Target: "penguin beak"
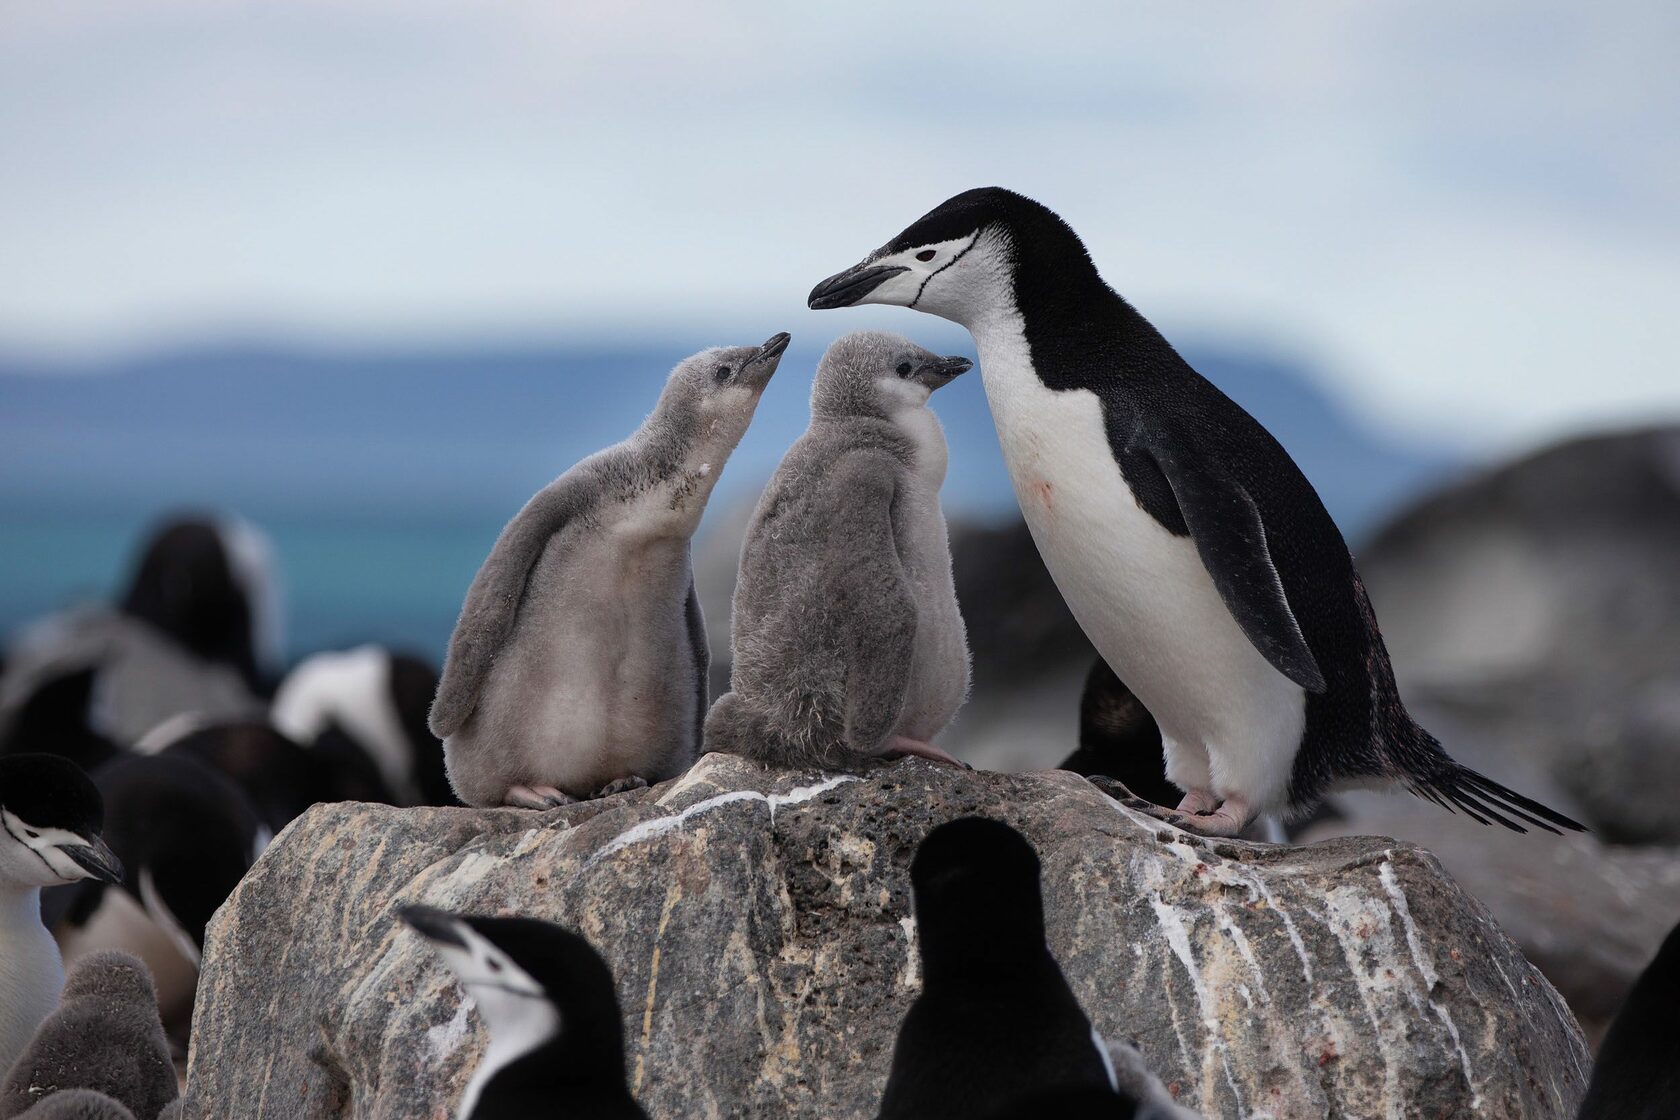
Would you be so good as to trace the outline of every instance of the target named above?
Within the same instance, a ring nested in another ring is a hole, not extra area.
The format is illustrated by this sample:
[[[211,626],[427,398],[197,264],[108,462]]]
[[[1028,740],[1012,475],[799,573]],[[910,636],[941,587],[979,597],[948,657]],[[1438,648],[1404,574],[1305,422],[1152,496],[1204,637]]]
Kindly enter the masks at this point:
[[[808,298],[808,307],[816,310],[840,308],[856,304],[890,277],[910,270],[904,266],[875,266],[865,262],[824,280],[813,289]]]
[[[412,905],[398,909],[398,917],[422,936],[435,944],[452,946],[462,949],[469,949],[468,943],[458,930],[459,919],[445,911],[428,906]]]
[[[739,383],[756,390],[763,388],[779,366],[779,362],[789,345],[792,336],[785,332],[779,332],[766,341],[753,356],[744,363],[737,379]]]
[[[119,859],[102,838],[94,837],[88,843],[62,845],[59,850],[86,873],[86,877],[105,883],[117,883],[123,879],[124,869]]]
[[[925,386],[931,391],[937,390],[971,368],[973,363],[964,356],[946,356],[923,363],[912,375],[912,379]]]

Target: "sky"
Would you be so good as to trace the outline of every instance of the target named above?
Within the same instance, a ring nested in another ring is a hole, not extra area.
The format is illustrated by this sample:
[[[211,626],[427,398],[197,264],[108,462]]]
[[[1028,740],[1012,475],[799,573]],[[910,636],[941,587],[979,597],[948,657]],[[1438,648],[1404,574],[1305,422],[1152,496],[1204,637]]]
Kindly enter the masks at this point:
[[[954,192],[995,182],[1038,197],[1080,230],[1108,281],[1167,331],[1227,336],[1299,354],[1369,421],[1395,432],[1492,453],[1583,428],[1680,416],[1680,7],[1667,0],[1457,2],[1024,4],[541,2],[130,0],[9,0],[0,7],[0,350],[106,352],[248,333],[361,343],[715,333],[721,343],[885,324],[940,345],[952,335],[912,312],[809,313],[804,294]]]

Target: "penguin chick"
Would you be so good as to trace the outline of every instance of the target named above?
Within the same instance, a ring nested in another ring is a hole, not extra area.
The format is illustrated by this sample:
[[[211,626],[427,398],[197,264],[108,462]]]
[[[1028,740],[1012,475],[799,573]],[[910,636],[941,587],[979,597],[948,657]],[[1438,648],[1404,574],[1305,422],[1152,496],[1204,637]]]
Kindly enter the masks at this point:
[[[59,1090],[87,1089],[114,1099],[138,1117],[153,1117],[178,1096],[177,1078],[159,1014],[152,980],[143,962],[127,953],[109,952],[88,956],[73,965],[58,1008],[45,1020],[0,1087],[0,1118],[15,1116],[54,1096]]]
[[[1160,730],[1153,717],[1099,655],[1090,669],[1080,700],[1079,746],[1057,767],[1087,777],[1098,775],[1116,779],[1136,796],[1158,802],[1178,796],[1165,774]]]
[[[191,757],[168,755],[121,757],[93,775],[109,815],[105,836],[124,864],[124,873],[111,885],[85,883],[50,908],[61,916],[56,924],[68,960],[107,950],[125,950],[141,958],[154,976],[163,1017],[172,1030],[184,1032],[190,1017],[206,928],[215,912],[236,887],[270,836],[242,791],[221,774]]]
[[[105,811],[98,788],[73,762],[55,755],[24,753],[0,758],[0,1070],[8,1069],[57,1002],[65,981],[60,949],[41,918],[41,888],[90,879],[106,883],[120,881],[124,869],[101,837]]]
[[[611,972],[599,953],[582,937],[551,923],[532,919],[455,915],[426,906],[409,906],[400,910],[399,917],[430,943],[460,980],[489,1032],[489,1045],[469,1082],[455,1114],[457,1120],[518,1120],[558,1112],[600,1120],[648,1120],[627,1087],[622,1018]]]
[[[896,334],[857,331],[833,343],[815,373],[809,429],[787,452],[756,506],[743,546],[733,603],[731,691],[720,697],[706,719],[706,747],[788,766],[853,766],[882,755],[911,754],[959,764],[931,741],[948,724],[967,697],[970,663],[965,630],[955,596],[947,531],[937,495],[947,467],[947,447],[927,398],[972,366],[965,357],[939,357]]]
[[[105,1094],[85,1089],[71,1089],[51,1094],[25,1112],[17,1114],[19,1120],[135,1120],[134,1113]]]
[[[1025,839],[1008,824],[970,816],[935,827],[918,848],[910,868],[923,987],[900,1027],[878,1120],[970,1120],[1010,1102],[1039,1093],[1112,1094],[1116,1105],[1132,1103],[1120,1094],[1108,1052],[1072,992],[1046,943],[1038,857]]]
[[[725,462],[744,433],[790,338],[778,333],[760,347],[714,348],[686,359],[673,370],[652,414],[632,437],[581,462],[535,496],[505,528],[466,595],[431,712],[430,729],[443,740],[450,783],[468,805],[545,808],[616,787],[661,781],[682,773],[697,756],[706,706],[708,657],[703,619],[693,584],[690,541]]]
[[[1674,1009],[1680,1005],[1680,926],[1675,927],[1630,991],[1600,1044],[1590,1081],[1578,1115],[1579,1120],[1669,1120],[1680,1115],[1680,1037],[1673,1028]]]
[[[363,753],[392,794],[397,805],[446,805],[455,803],[445,771],[443,745],[427,726],[428,713],[438,686],[438,673],[421,658],[366,644],[351,650],[322,652],[304,659],[285,676],[276,693],[270,716],[276,728],[301,744],[323,747],[330,736]]]
[[[1447,807],[1521,831],[1581,825],[1454,761],[1404,709],[1369,601],[1340,532],[1300,469],[1265,428],[1189,366],[1156,329],[1104,282],[1075,231],[1045,206],[1008,190],[982,187],[950,198],[857,265],[818,284],[808,301],[816,309],[876,303],[906,306],[961,323],[974,337],[1000,444],[1023,515],[1051,573],[1087,637],[1160,723],[1171,782],[1186,793],[1176,809],[1136,801],[1138,807],[1192,832],[1234,836],[1259,813],[1303,814],[1337,786],[1396,782]]]

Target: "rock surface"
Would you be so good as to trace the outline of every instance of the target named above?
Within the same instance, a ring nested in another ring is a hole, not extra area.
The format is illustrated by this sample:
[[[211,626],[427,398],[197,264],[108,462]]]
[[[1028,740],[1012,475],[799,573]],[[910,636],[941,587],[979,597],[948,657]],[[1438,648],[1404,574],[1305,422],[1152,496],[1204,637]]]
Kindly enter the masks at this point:
[[[619,978],[632,1087],[653,1117],[873,1117],[899,1023],[918,986],[907,867],[916,843],[937,823],[972,812],[1005,818],[1036,844],[1043,862],[1049,939],[1075,991],[1106,1038],[1132,1040],[1180,1101],[1215,1117],[1570,1117],[1584,1089],[1588,1054],[1569,1010],[1474,900],[1458,890],[1429,853],[1385,839],[1346,839],[1298,849],[1194,839],[1124,810],[1073,774],[969,774],[913,760],[860,775],[767,771],[733,756],[710,755],[674,783],[549,812],[320,805],[285,830],[218,915],[206,949],[184,1115],[377,1120],[447,1117],[484,1044],[479,1023],[441,963],[390,915],[399,903],[538,915],[577,927],[600,948]]]

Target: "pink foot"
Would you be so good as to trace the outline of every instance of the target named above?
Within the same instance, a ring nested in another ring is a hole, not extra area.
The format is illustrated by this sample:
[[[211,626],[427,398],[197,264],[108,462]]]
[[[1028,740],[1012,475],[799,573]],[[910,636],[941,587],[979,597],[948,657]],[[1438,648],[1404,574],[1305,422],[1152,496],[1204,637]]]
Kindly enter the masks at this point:
[[[552,786],[536,786],[516,785],[509,788],[504,797],[503,804],[508,807],[542,810],[550,809],[575,803],[577,799]]]
[[[894,736],[889,743],[885,752],[888,756],[916,756],[967,770],[973,768],[931,743],[900,736]]]

